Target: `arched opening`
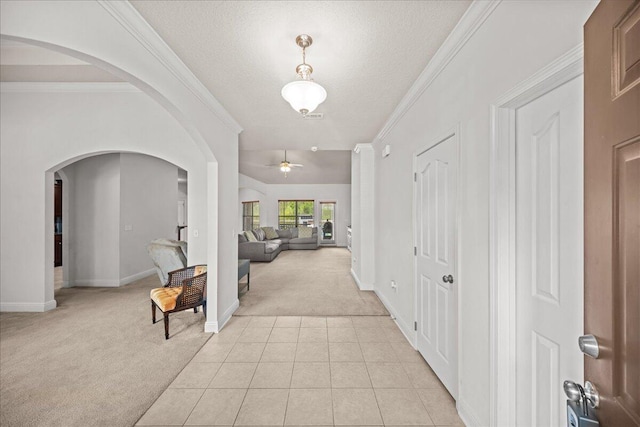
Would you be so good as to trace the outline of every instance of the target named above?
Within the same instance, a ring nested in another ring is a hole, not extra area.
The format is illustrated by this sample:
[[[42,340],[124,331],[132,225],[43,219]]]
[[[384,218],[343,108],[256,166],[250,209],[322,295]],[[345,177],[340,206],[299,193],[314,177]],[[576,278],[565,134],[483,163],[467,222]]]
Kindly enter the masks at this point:
[[[194,241],[189,256],[189,262],[217,267],[217,164],[211,150],[191,123],[164,97],[148,85],[127,73],[88,55],[48,43],[19,39],[23,43],[31,43],[81,58],[107,70],[116,72],[123,82],[58,84],[46,86],[29,84],[3,85],[3,116],[12,117],[2,121],[9,137],[2,142],[12,163],[6,171],[14,176],[29,176],[20,185],[22,195],[27,187],[33,196],[21,204],[24,213],[11,213],[13,223],[22,222],[26,230],[38,238],[28,237],[29,245],[12,245],[19,259],[30,265],[39,264],[33,275],[43,279],[31,282],[29,290],[17,289],[12,274],[3,275],[3,295],[10,295],[10,299],[3,299],[2,310],[15,311],[42,311],[54,308],[54,245],[56,222],[51,218],[55,204],[53,195],[54,173],[58,172],[61,181],[69,180],[63,168],[85,158],[108,153],[145,154],[171,163],[176,167],[176,190],[178,181],[177,170],[189,171],[189,199],[182,199],[184,217],[181,226],[188,225],[200,235]],[[213,327],[209,330],[217,331],[217,277],[213,274],[208,284],[209,301],[214,302],[208,311]],[[63,281],[71,285],[86,284],[92,277],[83,277],[84,283],[76,283],[68,262],[63,264]],[[142,272],[133,273],[93,284],[121,285]],[[24,240],[27,235],[17,231],[14,236],[7,235],[7,242]],[[160,237],[177,238],[177,217],[169,234]],[[63,258],[70,259],[69,247],[63,239]],[[63,215],[62,230],[70,230],[67,218]],[[177,216],[176,199],[170,210],[172,216]],[[186,240],[188,229],[184,228],[181,235]],[[8,191],[5,199],[15,199]],[[18,263],[14,268],[17,272],[23,267]],[[25,128],[34,130],[25,134]]]
[[[155,238],[178,239],[179,225],[186,226],[187,218],[175,209],[177,205],[186,206],[188,202],[187,187],[187,171],[165,160],[139,153],[121,152],[92,154],[88,154],[58,169],[53,168],[55,181],[53,210],[45,209],[53,213],[54,231],[53,237],[54,255],[54,294],[59,288],[81,286],[114,287],[123,286],[155,273],[154,268],[146,252],[146,245]],[[185,241],[188,235],[183,232],[180,237]],[[56,192],[63,191],[56,199]]]
[[[89,104],[107,108],[108,114],[89,116],[81,107],[60,116],[57,106],[45,99],[31,103],[30,112],[41,112],[45,107],[50,110],[38,122],[20,121],[20,126],[33,126],[28,133],[4,127],[4,123],[16,124],[4,118],[26,110],[24,101],[37,96],[32,88],[19,87],[10,91],[21,93],[18,101],[3,88],[3,175],[10,172],[4,165],[9,162],[24,169],[20,174],[29,176],[22,180],[34,194],[28,200],[2,180],[2,206],[18,199],[28,219],[3,208],[2,270],[0,311],[42,311],[55,307],[53,296],[44,292],[44,283],[53,280],[45,270],[51,249],[45,242],[48,232],[44,200],[43,172],[69,159],[88,152],[113,151],[139,151],[167,159],[189,170],[189,263],[208,263],[210,274],[207,282],[208,316],[204,331],[216,333],[238,307],[237,291],[233,278],[237,276],[237,241],[226,236],[235,235],[236,212],[224,208],[222,201],[234,205],[237,199],[238,161],[238,134],[243,130],[240,126],[128,3],[82,2],[65,3],[64,7],[43,3],[7,2],[2,4],[2,38],[44,47],[77,58],[119,76],[123,83],[110,84],[107,91],[92,86],[90,96],[83,90],[75,92],[78,97],[91,98]],[[74,125],[70,135],[64,135],[67,128],[42,132],[45,127],[62,123],[68,125],[72,119]],[[17,286],[21,272],[29,270],[33,279],[26,285]],[[100,90],[116,101],[105,107],[97,94]],[[46,98],[59,99],[65,90],[58,85]],[[93,128],[100,128],[101,132],[88,132]],[[19,153],[15,147],[28,148]],[[20,227],[11,227],[20,220]],[[136,117],[142,111],[146,117]]]

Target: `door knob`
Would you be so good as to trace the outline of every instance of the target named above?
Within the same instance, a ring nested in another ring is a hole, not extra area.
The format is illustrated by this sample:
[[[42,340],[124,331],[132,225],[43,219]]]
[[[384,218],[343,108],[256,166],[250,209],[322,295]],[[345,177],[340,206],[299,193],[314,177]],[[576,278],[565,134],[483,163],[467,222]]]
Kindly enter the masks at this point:
[[[444,275],[442,279],[444,283],[453,283],[454,281],[453,276],[451,275]]]
[[[569,400],[577,403],[581,401],[585,409],[585,413],[588,413],[587,408],[587,401],[591,408],[597,408],[599,405],[599,393],[594,385],[589,381],[586,382],[584,388],[572,381],[564,381],[563,386],[565,393]]]

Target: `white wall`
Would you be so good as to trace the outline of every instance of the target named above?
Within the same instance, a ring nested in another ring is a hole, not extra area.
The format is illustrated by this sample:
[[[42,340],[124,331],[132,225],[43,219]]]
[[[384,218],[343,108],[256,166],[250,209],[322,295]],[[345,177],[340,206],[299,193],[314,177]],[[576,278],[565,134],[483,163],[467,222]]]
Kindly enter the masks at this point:
[[[242,201],[260,201],[260,220],[261,226],[272,226],[277,229],[278,215],[278,200],[315,200],[315,211],[314,215],[317,224],[321,217],[319,202],[336,202],[335,221],[336,246],[347,246],[346,228],[351,222],[351,184],[266,184],[244,175],[240,175],[240,182],[238,212],[239,231],[242,229]]]
[[[375,223],[375,190],[374,186],[375,166],[375,153],[371,144],[358,144],[352,156],[352,198],[352,204],[358,207],[352,211],[351,221],[352,225],[351,260],[351,272],[360,290],[374,290],[375,278],[375,240],[376,236]]]
[[[460,214],[458,276],[460,325],[460,384],[458,406],[467,421],[474,425],[489,425],[490,417],[489,370],[489,205],[490,105],[512,87],[582,42],[582,27],[595,5],[595,1],[559,1],[549,2],[527,1],[501,3],[382,140],[375,144],[377,160],[384,145],[389,144],[394,148],[389,157],[376,163],[375,189],[376,269],[376,290],[389,305],[401,324],[412,326],[414,319],[413,199],[413,157],[443,134],[459,124],[460,140],[459,210]],[[394,294],[388,284],[393,279],[398,284],[398,292]],[[410,336],[415,336],[412,330],[404,330]]]
[[[137,152],[168,160],[189,172],[190,182],[206,183],[208,178],[206,161],[183,127],[153,100],[143,93],[127,91],[106,92],[93,86],[71,85],[66,92],[61,87],[51,92],[34,92],[32,88],[4,84],[1,98],[0,155],[0,210],[2,263],[0,287],[2,310],[24,311],[49,309],[56,306],[53,296],[53,263],[44,262],[53,252],[53,223],[46,207],[52,208],[53,171],[86,157],[111,151]],[[189,212],[189,223],[206,235],[209,218],[206,185],[190,185]],[[207,262],[207,243],[201,239],[190,239],[189,263]],[[30,271],[35,280],[20,280],[25,271]],[[170,212],[176,214],[175,201]],[[119,235],[117,227],[113,234]],[[177,187],[175,180],[172,189]]]
[[[122,153],[120,157],[120,210],[119,214],[120,246],[120,284],[129,283],[148,272],[156,272],[145,247],[151,240],[162,237],[176,240],[177,234],[178,167],[163,160],[140,154]]]
[[[15,216],[9,215],[5,218],[5,200],[12,205],[21,202],[20,190],[5,192],[4,153],[2,160],[2,274],[0,310],[46,310],[55,307],[53,296],[53,272],[45,271],[44,265],[53,260],[53,244],[46,243],[54,228],[44,220],[44,211],[53,205],[53,196],[47,189],[53,185],[53,173],[40,167],[46,164],[56,166],[75,156],[85,156],[92,150],[141,152],[169,160],[189,172],[189,189],[190,263],[207,263],[212,274],[208,275],[207,293],[208,297],[206,331],[217,331],[238,306],[237,289],[237,263],[236,210],[228,208],[237,204],[238,190],[238,134],[243,130],[228,113],[140,15],[129,2],[50,2],[42,1],[16,2],[2,1],[0,5],[0,31],[2,36],[48,47],[100,67],[142,90],[156,112],[160,110],[165,117],[154,127],[134,126],[117,138],[109,138],[113,132],[118,133],[119,128],[110,123],[110,116],[94,116],[89,123],[81,123],[84,129],[93,125],[104,131],[95,139],[82,142],[60,138],[54,147],[46,134],[32,142],[35,147],[44,146],[43,151],[53,160],[41,163],[40,155],[20,159],[31,164],[21,177],[26,186],[36,190],[29,195],[43,205],[34,206],[24,226],[32,240],[20,240],[24,236],[4,227],[15,227]],[[30,257],[27,248],[42,255],[42,267],[33,272],[34,281],[28,288],[19,288],[6,284],[15,282],[16,275],[41,260]],[[63,125],[58,130],[72,129],[84,114],[80,110],[78,115],[54,116]],[[161,133],[168,128],[177,127],[181,133],[180,138],[157,145],[145,137],[157,134],[160,141],[167,141],[173,132]],[[121,111],[130,113],[135,122],[139,112],[125,104]],[[44,120],[31,124],[35,128],[51,124],[45,115]],[[12,140],[12,144],[20,145],[23,141],[19,137]],[[8,164],[17,159],[10,155]],[[197,150],[200,158],[191,157]],[[2,126],[6,122],[3,108]],[[42,110],[36,103],[35,111]]]

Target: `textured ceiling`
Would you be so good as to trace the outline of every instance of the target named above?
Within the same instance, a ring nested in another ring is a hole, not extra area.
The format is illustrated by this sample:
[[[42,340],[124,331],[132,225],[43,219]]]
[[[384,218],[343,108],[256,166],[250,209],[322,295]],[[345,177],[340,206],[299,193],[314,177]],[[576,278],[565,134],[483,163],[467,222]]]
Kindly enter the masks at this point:
[[[135,0],[131,2],[146,20],[245,130],[240,135],[239,172],[267,183],[350,183],[350,150],[357,144],[371,142],[470,4],[470,0],[435,1],[180,1]],[[115,76],[74,58],[38,47],[2,40],[0,47],[0,81],[79,81],[119,81]],[[295,66],[301,62],[300,48],[295,44],[295,37],[303,32],[313,36],[314,43],[307,51],[307,62],[314,67],[313,78],[328,91],[328,99],[315,110],[325,115],[323,120],[305,120],[280,97],[281,87],[295,79]],[[286,180],[278,169],[263,165],[281,162],[285,148],[290,161],[306,164],[304,168],[294,169]],[[315,153],[309,151],[312,145],[321,149]]]
[[[371,142],[470,4],[470,1],[232,1],[226,2],[133,0],[133,5],[244,129],[240,136],[240,172],[267,183],[350,183],[350,151],[356,144]],[[314,67],[313,78],[328,91],[328,99],[315,110],[324,114],[324,120],[305,120],[282,99],[280,91],[285,84],[295,79],[295,68],[301,61],[300,49],[295,43],[296,36],[303,33],[311,35],[314,41],[307,51],[307,62]],[[262,166],[281,160],[283,149],[289,149],[292,158],[317,145],[321,151],[304,153],[304,169],[294,169],[286,180],[280,171]]]
[[[133,5],[244,129],[240,137],[240,150],[307,149],[314,145],[326,150],[350,150],[358,143],[370,143],[467,8],[470,1],[168,1],[134,0]],[[281,87],[295,78],[295,66],[301,62],[300,48],[295,44],[295,37],[302,32],[311,35],[315,41],[307,51],[307,62],[314,67],[314,80],[326,88],[329,98],[315,110],[325,114],[324,121],[304,121],[280,96]]]

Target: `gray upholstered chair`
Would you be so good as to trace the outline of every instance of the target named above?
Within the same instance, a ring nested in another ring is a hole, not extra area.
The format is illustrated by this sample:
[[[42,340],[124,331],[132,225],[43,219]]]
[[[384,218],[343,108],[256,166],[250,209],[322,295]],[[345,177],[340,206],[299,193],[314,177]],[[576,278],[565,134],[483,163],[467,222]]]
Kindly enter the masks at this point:
[[[167,284],[169,279],[169,272],[187,267],[186,248],[186,242],[176,241],[165,239],[156,239],[147,246],[147,250],[156,268],[159,277],[163,285]]]

